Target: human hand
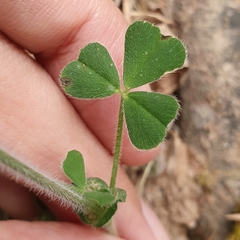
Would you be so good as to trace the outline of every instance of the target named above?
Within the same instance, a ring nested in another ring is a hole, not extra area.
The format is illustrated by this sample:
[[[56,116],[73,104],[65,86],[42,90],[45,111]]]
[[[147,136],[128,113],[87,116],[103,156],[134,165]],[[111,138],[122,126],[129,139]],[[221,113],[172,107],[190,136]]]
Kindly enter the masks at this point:
[[[2,0],[0,11],[0,63],[0,103],[1,107],[0,118],[0,148],[21,160],[26,164],[48,173],[57,178],[64,180],[66,179],[60,166],[68,151],[72,149],[77,149],[82,153],[86,162],[86,171],[88,176],[97,176],[109,182],[111,170],[111,155],[115,133],[119,101],[117,97],[100,100],[93,100],[85,101],[73,99],[67,99],[59,88],[58,80],[61,69],[70,61],[76,59],[80,49],[90,42],[100,42],[108,49],[121,74],[122,69],[124,36],[127,25],[122,15],[110,0],[93,1],[6,1]],[[122,170],[120,168],[118,176],[117,186],[127,190],[128,195],[126,203],[120,204],[115,219],[120,238],[128,239],[167,239],[157,221],[144,206],[143,209],[132,185]],[[24,231],[25,239],[47,239],[47,235],[51,239],[74,239],[80,235],[85,239],[118,239],[99,230],[94,230],[84,225],[79,225],[63,222],[54,223],[38,222],[33,223],[10,221],[8,222],[0,222],[1,236],[12,237]],[[1,197],[0,204],[10,211],[13,216],[17,213],[24,216],[33,214],[35,210],[33,201],[26,189],[1,177],[0,188],[0,193],[8,191],[9,195],[7,199]],[[142,164],[152,159],[157,153],[157,149],[145,152],[136,150],[130,143],[125,132],[123,144],[122,162],[131,165]],[[76,217],[73,213],[62,208],[56,203],[50,203],[45,199],[46,203],[60,220],[72,222],[76,221]],[[27,50],[35,56],[36,61],[30,58],[23,49]],[[13,203],[9,199],[18,200]],[[151,215],[150,220],[144,218]]]

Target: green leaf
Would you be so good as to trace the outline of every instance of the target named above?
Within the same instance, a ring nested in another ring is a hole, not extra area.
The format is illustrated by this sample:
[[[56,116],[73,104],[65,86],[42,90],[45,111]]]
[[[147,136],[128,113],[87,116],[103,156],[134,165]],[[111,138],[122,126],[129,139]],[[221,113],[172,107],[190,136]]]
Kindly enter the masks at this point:
[[[72,182],[80,188],[84,188],[86,181],[85,169],[84,165],[84,161],[81,153],[76,150],[73,150],[68,152],[66,159],[63,163],[63,169],[65,173],[72,181]]]
[[[89,177],[91,178],[87,178],[87,181],[85,186],[85,190],[89,192],[94,191],[99,191],[104,192],[108,191],[109,193],[109,188],[106,182],[103,180],[99,178],[95,177]]]
[[[83,98],[87,99],[96,98],[102,98],[110,96],[118,92],[120,88],[120,84],[117,70],[106,48],[98,43],[89,43],[86,47],[82,49],[79,56],[78,61],[74,61],[69,63],[62,71],[60,79],[62,86],[66,93],[73,97],[78,98]]]
[[[124,101],[124,108],[125,116],[127,127],[131,141],[133,145],[140,149],[150,149],[156,147],[160,142],[164,140],[166,133],[168,124],[176,117],[179,105],[175,98],[168,96],[156,93],[150,92],[132,92],[128,93]]]
[[[103,207],[106,205],[110,205],[117,202],[124,202],[126,199],[126,191],[122,189],[118,188],[109,189],[108,185],[102,179],[95,177],[90,177],[92,178],[88,178],[83,192],[84,196],[87,200],[93,200],[95,201]]]
[[[109,221],[115,213],[117,209],[117,204],[114,204],[110,207],[103,207],[103,208],[99,206],[94,209],[94,211],[88,214],[85,214],[81,212],[78,213],[79,216],[84,223],[91,225],[97,228],[101,227]]]
[[[101,192],[97,191],[91,192],[85,192],[84,195],[85,199],[88,204],[86,204],[92,207],[85,213],[80,212],[78,213],[81,219],[84,223],[89,224],[95,227],[101,227],[109,221],[115,213],[117,209],[117,206],[118,202],[125,202],[126,198],[126,191],[122,189],[116,188],[112,189],[108,189],[109,192]]]
[[[132,24],[128,29],[126,33],[125,40],[125,47],[124,64],[123,79],[125,87],[131,89],[154,81],[158,79],[166,72],[182,67],[186,56],[185,49],[180,40],[174,38],[168,37],[166,38],[161,35],[159,28],[154,26],[151,23],[139,21]]]
[[[125,202],[126,200],[126,191],[122,189],[118,188],[113,188],[112,190],[111,188],[111,192],[115,197],[115,201],[118,202]]]
[[[97,191],[94,191],[90,192],[85,192],[83,193],[84,197],[88,200],[96,201],[101,207],[103,207],[107,205],[108,206],[112,205],[115,201],[115,196],[109,192],[101,192]]]
[[[117,204],[115,204],[110,207],[106,209],[104,210],[106,211],[103,211],[102,217],[93,225],[98,228],[101,227],[109,221],[115,213],[117,209]]]

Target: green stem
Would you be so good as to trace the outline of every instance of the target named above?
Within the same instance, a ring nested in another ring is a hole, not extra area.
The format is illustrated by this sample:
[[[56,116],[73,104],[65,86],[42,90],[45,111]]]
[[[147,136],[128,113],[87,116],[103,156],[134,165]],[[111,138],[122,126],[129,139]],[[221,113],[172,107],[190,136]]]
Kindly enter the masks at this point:
[[[116,181],[117,175],[120,159],[121,148],[122,140],[123,128],[124,116],[123,105],[124,99],[122,95],[121,98],[119,111],[118,120],[117,132],[115,146],[114,150],[113,163],[111,178],[110,184],[110,188],[114,188],[116,184]]]
[[[20,180],[18,175],[16,174],[15,178],[27,186],[47,195],[52,199],[56,198],[54,199],[60,200],[61,204],[67,207],[72,207],[75,211],[80,212],[84,211],[84,208],[91,207],[84,197],[78,192],[73,191],[71,185],[58,180],[53,179],[50,177],[42,174],[34,170],[6,153],[0,149],[0,172],[2,171],[10,173],[12,177],[11,171],[16,172],[21,175]],[[25,181],[21,181],[22,179]]]

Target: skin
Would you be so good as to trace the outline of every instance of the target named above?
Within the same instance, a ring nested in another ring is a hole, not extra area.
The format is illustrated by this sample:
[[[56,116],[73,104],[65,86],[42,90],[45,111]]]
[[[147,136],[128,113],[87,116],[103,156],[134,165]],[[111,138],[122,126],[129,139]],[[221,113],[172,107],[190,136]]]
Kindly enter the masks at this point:
[[[102,0],[54,1],[0,0],[0,104],[1,108],[0,115],[0,148],[27,164],[62,180],[67,180],[61,168],[61,163],[69,150],[76,149],[82,153],[85,160],[87,175],[100,177],[109,182],[111,170],[111,156],[115,133],[119,99],[115,97],[99,100],[90,100],[86,101],[67,98],[60,89],[58,81],[61,70],[68,62],[77,58],[80,49],[90,42],[100,42],[108,49],[121,75],[124,49],[124,35],[128,25],[120,12],[115,6],[111,0]],[[49,202],[46,196],[38,195],[57,216],[60,222],[33,222],[14,220],[0,222],[1,239],[13,239],[21,235],[26,239],[75,239],[80,236],[84,239],[122,239],[135,240],[168,239],[158,220],[147,206],[141,202],[123,170],[119,169],[117,186],[127,190],[128,195],[126,203],[119,205],[119,209],[114,220],[118,230],[119,237],[114,237],[101,230],[93,229],[81,224],[73,212],[60,207],[56,202]],[[34,194],[24,187],[24,182],[14,182],[4,172],[0,177],[0,207],[10,214],[13,218],[22,219],[30,219],[39,214],[39,209],[35,201]],[[146,163],[155,157],[159,149],[155,149],[146,152],[135,149],[130,143],[125,128],[124,135],[122,157],[122,162],[129,165],[138,165]],[[23,49],[33,54],[36,60],[32,59]],[[11,176],[16,180],[16,176]]]

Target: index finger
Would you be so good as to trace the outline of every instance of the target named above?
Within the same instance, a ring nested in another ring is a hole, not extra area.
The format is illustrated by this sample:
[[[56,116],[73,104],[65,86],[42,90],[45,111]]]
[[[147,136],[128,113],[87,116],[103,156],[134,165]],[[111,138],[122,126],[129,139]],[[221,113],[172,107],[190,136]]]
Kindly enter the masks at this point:
[[[127,27],[127,23],[120,12],[111,0],[103,0],[99,1],[95,0],[87,1],[29,1],[25,0],[21,1],[14,0],[12,1],[3,1],[0,11],[0,30],[15,42],[24,48],[35,54],[37,61],[41,63],[56,82],[59,78],[59,74],[63,67],[70,61],[77,58],[80,49],[90,42],[98,42],[104,45],[109,51],[121,75],[124,47],[124,35]],[[117,95],[107,99],[86,101],[70,99],[70,100],[86,124],[97,137],[102,144],[112,153],[116,131],[119,102]],[[123,141],[122,162],[132,165],[142,164],[152,159],[157,153],[158,149],[154,149],[150,151],[139,151],[130,143],[125,127],[125,132]]]

